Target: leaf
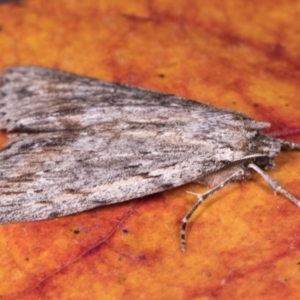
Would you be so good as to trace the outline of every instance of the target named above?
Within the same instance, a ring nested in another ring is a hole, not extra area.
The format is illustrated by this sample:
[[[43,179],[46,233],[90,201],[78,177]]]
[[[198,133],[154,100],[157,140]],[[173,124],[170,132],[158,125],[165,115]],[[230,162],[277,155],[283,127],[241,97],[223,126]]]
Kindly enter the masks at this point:
[[[195,197],[186,191],[202,193],[207,188],[192,184],[158,194],[62,218],[36,222],[0,225],[0,296],[5,299],[174,299],[297,299],[300,292],[299,281],[300,210],[282,196],[276,196],[259,176],[255,175],[249,181],[231,184],[213,196],[199,208],[188,225],[187,253],[180,253],[179,232],[182,218],[195,202]],[[127,83],[176,94],[220,107],[225,107],[241,111],[258,120],[272,123],[271,133],[299,142],[299,44],[297,39],[300,25],[296,22],[299,9],[297,2],[287,1],[273,3],[267,0],[255,1],[158,1],[154,2],[138,1],[42,1],[28,0],[19,5],[4,4],[0,6],[0,62],[1,70],[14,65],[44,65],[99,78]],[[268,172],[288,190],[300,198],[299,177],[300,152],[286,152],[278,157],[275,169]]]

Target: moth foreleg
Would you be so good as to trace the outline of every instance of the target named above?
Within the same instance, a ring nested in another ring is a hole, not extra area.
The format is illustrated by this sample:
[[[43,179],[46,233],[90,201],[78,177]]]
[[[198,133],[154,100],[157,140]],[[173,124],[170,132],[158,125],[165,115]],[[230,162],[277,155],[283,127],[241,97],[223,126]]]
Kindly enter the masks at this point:
[[[248,167],[251,168],[261,175],[264,179],[271,187],[275,192],[279,192],[280,193],[286,197],[296,205],[299,207],[300,207],[300,200],[286,190],[282,187],[280,185],[276,180],[266,173],[263,170],[253,163],[248,164]]]

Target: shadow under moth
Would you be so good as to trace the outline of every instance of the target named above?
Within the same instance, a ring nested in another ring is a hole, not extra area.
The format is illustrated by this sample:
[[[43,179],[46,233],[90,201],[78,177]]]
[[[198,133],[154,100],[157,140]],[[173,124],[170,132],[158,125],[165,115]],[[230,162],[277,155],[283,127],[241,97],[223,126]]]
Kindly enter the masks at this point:
[[[179,97],[132,86],[104,81],[43,67],[20,67],[9,68],[1,75],[0,90],[0,127],[9,133],[10,141],[0,153],[0,188],[1,192],[0,205],[0,223],[19,222],[46,219],[73,214],[100,206],[108,205],[159,192],[191,182],[195,182],[212,187],[205,194],[196,194],[197,202],[182,220],[181,237],[181,250],[185,251],[185,235],[187,222],[198,206],[209,196],[224,186],[236,180],[248,179],[254,171],[260,174],[269,184],[274,191],[280,192],[300,208],[300,201],[282,187],[263,170],[274,167],[274,159],[282,149],[300,149],[300,145],[264,135],[261,130],[270,127],[268,123],[258,122],[239,112],[226,109],[221,109]]]

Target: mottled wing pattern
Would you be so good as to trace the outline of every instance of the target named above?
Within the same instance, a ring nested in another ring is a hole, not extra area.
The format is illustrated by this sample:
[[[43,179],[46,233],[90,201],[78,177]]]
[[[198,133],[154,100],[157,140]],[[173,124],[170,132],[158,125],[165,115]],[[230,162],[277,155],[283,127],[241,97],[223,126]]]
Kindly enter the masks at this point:
[[[193,181],[232,162],[248,154],[249,143],[246,132],[263,128],[267,124],[255,122],[243,114],[220,109],[174,96],[116,83],[112,83],[41,67],[17,67],[6,70],[1,77],[0,98],[0,127],[10,132],[11,141],[0,154],[0,187],[1,193],[0,222],[28,221],[66,215],[105,205],[124,201],[161,191]],[[228,134],[228,127],[232,129]]]

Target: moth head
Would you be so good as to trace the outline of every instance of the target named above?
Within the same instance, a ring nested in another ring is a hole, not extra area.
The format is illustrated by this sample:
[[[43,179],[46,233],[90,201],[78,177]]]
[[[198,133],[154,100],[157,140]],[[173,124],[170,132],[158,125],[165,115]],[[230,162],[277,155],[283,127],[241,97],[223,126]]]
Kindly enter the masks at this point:
[[[252,162],[258,166],[259,167],[265,170],[272,168],[275,166],[274,161],[275,157],[280,153],[282,146],[279,140],[265,135],[260,132],[257,132],[255,137],[250,144],[250,153],[254,155]]]

